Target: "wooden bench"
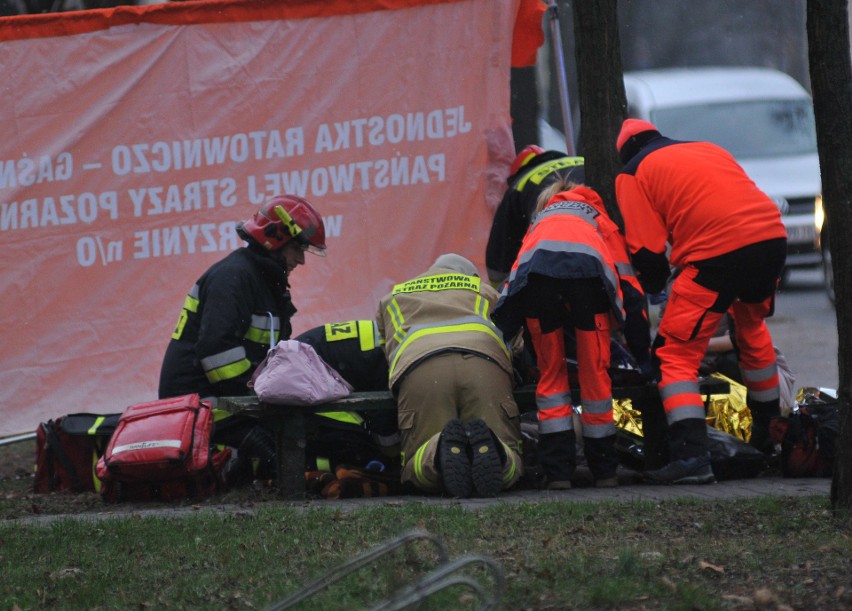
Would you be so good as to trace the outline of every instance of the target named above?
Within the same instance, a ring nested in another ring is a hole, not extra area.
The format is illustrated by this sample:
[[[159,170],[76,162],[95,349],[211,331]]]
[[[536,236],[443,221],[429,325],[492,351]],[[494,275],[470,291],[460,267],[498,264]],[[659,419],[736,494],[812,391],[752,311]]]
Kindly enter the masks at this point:
[[[369,392],[356,392],[341,400],[316,406],[292,406],[261,403],[256,396],[220,397],[218,407],[233,413],[257,418],[274,433],[277,455],[277,477],[276,486],[279,494],[284,498],[296,500],[305,498],[305,438],[307,430],[307,416],[318,412],[335,411],[353,411],[396,410],[396,402],[388,390]],[[630,399],[634,407],[642,413],[644,427],[665,428],[665,418],[656,385],[613,387],[613,399]],[[525,386],[513,391],[520,412],[535,411],[535,386]],[[715,378],[707,378],[701,381],[701,392],[709,399],[710,394],[726,394],[731,391],[728,383]],[[580,404],[579,390],[572,390],[574,404]]]

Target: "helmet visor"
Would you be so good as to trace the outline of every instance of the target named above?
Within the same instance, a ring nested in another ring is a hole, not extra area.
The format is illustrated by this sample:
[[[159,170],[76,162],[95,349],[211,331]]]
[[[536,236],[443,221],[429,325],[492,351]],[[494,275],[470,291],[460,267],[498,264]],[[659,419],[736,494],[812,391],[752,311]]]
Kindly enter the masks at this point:
[[[303,236],[294,239],[291,243],[303,252],[309,252],[317,256],[326,257],[325,246],[316,245],[306,241]]]

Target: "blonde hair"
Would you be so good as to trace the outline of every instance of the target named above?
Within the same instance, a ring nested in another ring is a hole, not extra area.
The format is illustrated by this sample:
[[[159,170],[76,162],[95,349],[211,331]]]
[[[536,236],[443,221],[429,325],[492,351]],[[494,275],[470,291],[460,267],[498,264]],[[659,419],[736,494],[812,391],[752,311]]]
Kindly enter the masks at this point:
[[[561,192],[571,190],[579,184],[561,177],[560,177],[541,192],[537,199],[534,214],[538,213],[546,207],[552,197]]]

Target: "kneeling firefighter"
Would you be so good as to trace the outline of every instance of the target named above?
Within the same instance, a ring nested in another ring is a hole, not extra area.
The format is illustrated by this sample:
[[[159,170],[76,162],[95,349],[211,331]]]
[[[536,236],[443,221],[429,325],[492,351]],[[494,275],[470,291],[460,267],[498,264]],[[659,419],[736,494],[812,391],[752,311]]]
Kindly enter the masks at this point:
[[[198,393],[204,401],[216,407],[218,397],[251,395],[247,384],[272,345],[291,336],[291,317],[297,312],[290,297],[289,276],[296,267],[305,264],[305,251],[324,256],[326,245],[323,219],[309,201],[293,195],[281,195],[271,199],[258,208],[249,219],[237,225],[236,232],[248,244],[228,254],[202,274],[187,295],[163,359],[159,387],[159,398]],[[235,448],[242,459],[251,458],[260,463],[258,477],[272,478],[275,466],[275,448],[271,433],[250,418],[230,415],[219,410],[213,438],[214,442]]]
[[[402,452],[402,481],[422,491],[464,498],[474,495],[491,496],[514,485],[522,474],[520,447],[521,436],[518,408],[513,395],[513,373],[510,349],[491,320],[490,311],[498,296],[495,289],[481,279],[474,264],[460,255],[449,253],[438,257],[425,273],[396,285],[380,302],[376,320],[385,339],[385,351],[389,365],[389,387],[397,398]]]

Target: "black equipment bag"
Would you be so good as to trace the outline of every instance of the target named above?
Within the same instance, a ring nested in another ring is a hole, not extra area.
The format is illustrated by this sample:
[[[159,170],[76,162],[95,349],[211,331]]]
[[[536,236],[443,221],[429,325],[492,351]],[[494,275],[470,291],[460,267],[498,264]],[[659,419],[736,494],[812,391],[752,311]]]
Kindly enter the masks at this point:
[[[36,431],[35,466],[34,493],[44,493],[60,491],[75,492],[99,492],[101,483],[95,473],[95,467],[98,460],[103,454],[120,418],[120,414],[106,414],[76,413],[63,416],[40,423]]]
[[[835,446],[839,423],[838,407],[837,402],[802,404],[787,417],[773,420],[770,425],[770,434],[773,440],[781,445],[781,465],[782,475],[786,477],[832,477],[836,450]]]
[[[765,455],[757,449],[733,435],[707,425],[707,431],[712,470],[717,480],[746,479],[756,477],[769,467]],[[657,440],[655,447],[664,449],[660,455],[649,459],[645,438],[619,428],[616,433],[616,448],[622,466],[637,471],[649,470],[648,461],[653,459],[654,468],[665,465],[667,459],[660,460],[660,456],[667,455],[667,440]]]

